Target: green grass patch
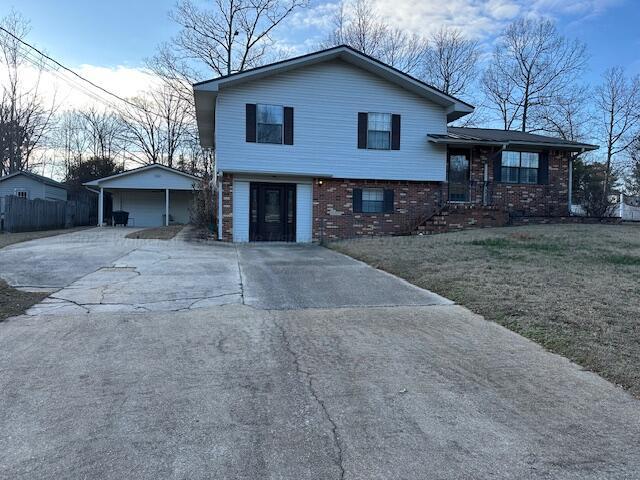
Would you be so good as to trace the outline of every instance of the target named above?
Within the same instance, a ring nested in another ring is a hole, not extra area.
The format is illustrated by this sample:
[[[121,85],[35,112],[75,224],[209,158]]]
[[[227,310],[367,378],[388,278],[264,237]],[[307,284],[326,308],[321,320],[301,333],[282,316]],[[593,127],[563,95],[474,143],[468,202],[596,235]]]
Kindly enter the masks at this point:
[[[625,266],[640,266],[640,256],[627,255],[623,254],[618,254],[614,255],[607,255],[603,257],[604,261],[609,264]]]

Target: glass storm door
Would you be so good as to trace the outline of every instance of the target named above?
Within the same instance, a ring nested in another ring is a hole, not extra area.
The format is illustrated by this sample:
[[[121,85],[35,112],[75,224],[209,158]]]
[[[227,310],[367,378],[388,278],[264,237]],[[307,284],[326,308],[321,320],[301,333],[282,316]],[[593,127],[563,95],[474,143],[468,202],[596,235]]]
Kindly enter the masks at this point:
[[[461,150],[450,150],[449,155],[448,182],[449,190],[449,201],[456,202],[465,202],[469,201],[469,172],[470,164],[468,151]]]
[[[250,241],[295,241],[295,184],[284,184],[252,183],[250,191]]]

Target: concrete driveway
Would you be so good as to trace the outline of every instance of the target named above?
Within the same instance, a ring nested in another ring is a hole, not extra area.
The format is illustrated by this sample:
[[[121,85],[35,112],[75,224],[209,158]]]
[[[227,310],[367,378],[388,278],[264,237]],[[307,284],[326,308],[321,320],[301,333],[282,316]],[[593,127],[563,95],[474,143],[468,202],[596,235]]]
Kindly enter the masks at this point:
[[[623,479],[640,478],[640,403],[619,388],[532,343],[437,296],[321,247],[282,246],[234,246],[128,240],[107,229],[90,231],[82,255],[90,256],[92,249],[123,249],[95,265],[57,293],[56,308],[45,303],[26,315],[0,323],[0,478],[346,479],[502,478]],[[0,276],[19,279],[16,251],[16,246],[0,250]],[[47,249],[40,240],[20,245],[23,254]],[[54,245],[66,239],[79,250],[81,241],[73,234],[48,240]],[[66,251],[54,246],[63,262]]]

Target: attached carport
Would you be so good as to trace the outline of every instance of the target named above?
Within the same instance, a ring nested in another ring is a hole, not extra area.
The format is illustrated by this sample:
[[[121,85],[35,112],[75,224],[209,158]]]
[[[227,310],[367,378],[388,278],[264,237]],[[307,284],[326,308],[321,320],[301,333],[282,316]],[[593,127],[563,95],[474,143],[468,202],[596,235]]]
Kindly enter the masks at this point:
[[[98,226],[105,225],[104,210],[105,194],[111,194],[114,211],[122,210],[129,212],[129,225],[137,227],[154,227],[166,225],[172,223],[187,224],[190,219],[190,209],[193,203],[194,193],[199,187],[200,179],[184,172],[158,164],[154,164],[143,167],[93,181],[84,184],[89,187],[97,188],[100,192],[98,206]]]

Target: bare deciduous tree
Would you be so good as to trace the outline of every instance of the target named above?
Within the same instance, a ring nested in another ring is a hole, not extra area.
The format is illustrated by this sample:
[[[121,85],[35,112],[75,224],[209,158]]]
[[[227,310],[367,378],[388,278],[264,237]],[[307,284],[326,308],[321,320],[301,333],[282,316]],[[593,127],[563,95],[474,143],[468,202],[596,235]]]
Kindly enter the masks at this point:
[[[477,65],[480,53],[477,41],[466,39],[460,30],[448,29],[443,27],[432,35],[429,39],[429,46],[425,54],[423,76],[425,80],[446,93],[454,96],[468,94],[471,86],[477,79]]]
[[[604,74],[602,84],[597,87],[595,100],[599,125],[599,135],[601,143],[605,145],[605,166],[604,191],[606,197],[609,187],[609,179],[614,168],[614,163],[619,155],[627,151],[634,143],[640,134],[640,76],[628,79],[622,67],[609,68]]]
[[[519,19],[508,26],[503,33],[495,49],[492,62],[484,75],[483,88],[492,107],[497,110],[506,129],[518,124],[519,130],[530,131],[539,126],[537,115],[542,105],[550,106],[554,99],[563,98],[566,90],[570,88],[586,64],[586,47],[578,41],[571,41],[559,34],[554,23],[548,20]]]
[[[130,106],[122,116],[125,138],[139,151],[143,152],[145,159],[145,163],[159,163],[172,167],[178,164],[178,155],[190,135],[190,117],[188,113],[188,104],[168,86],[165,85],[157,89],[130,100],[136,107]],[[129,154],[133,151],[129,149]]]
[[[391,27],[379,16],[370,0],[354,0],[350,3],[341,3],[333,21],[333,29],[326,39],[320,46],[324,48],[345,44],[365,54],[373,57],[393,67],[410,74],[417,74],[422,67],[427,47],[427,41],[415,34],[410,34],[398,28]]]
[[[578,85],[566,90],[562,96],[553,98],[548,102],[540,106],[539,112],[537,118],[539,125],[539,130],[547,134],[568,140],[575,141],[583,141],[591,137],[593,133],[592,129],[593,121],[592,114],[589,109],[588,100],[589,91],[587,87]]]
[[[0,173],[4,174],[29,169],[31,156],[35,149],[40,146],[52,125],[52,118],[55,112],[55,99],[53,99],[50,107],[46,107],[39,95],[40,80],[43,64],[26,56],[19,41],[27,36],[30,29],[29,22],[16,12],[12,10],[0,23],[10,33],[0,32],[0,65],[3,72],[2,85],[2,94],[0,101]],[[31,64],[35,75],[34,79],[28,79],[25,71],[27,64]]]
[[[216,75],[226,75],[259,65],[268,57],[270,47],[274,47],[271,32],[297,9],[307,5],[307,0],[213,0],[211,9],[202,9],[197,7],[192,0],[181,0],[172,12],[171,17],[182,29],[174,41],[175,45],[185,57],[199,60],[208,66]]]

